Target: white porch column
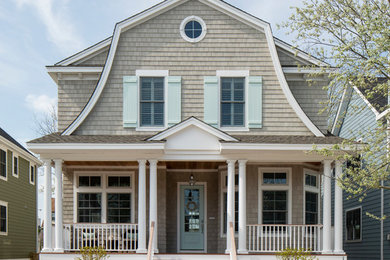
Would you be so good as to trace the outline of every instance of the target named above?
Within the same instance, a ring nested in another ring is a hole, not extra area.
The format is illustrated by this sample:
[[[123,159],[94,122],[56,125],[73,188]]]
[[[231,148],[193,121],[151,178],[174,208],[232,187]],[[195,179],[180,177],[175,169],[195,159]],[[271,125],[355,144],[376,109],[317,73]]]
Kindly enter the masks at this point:
[[[158,231],[157,214],[157,164],[158,160],[149,160],[150,168],[150,200],[149,207],[150,205],[149,214],[149,218],[150,222],[149,223],[149,227],[151,226],[151,222],[154,221],[155,222],[154,235],[153,244],[154,252],[158,253],[158,234],[157,229]]]
[[[146,160],[139,160],[138,179],[139,183],[138,188],[138,247],[136,252],[139,253],[145,253],[147,252],[146,245]]]
[[[51,218],[51,167],[51,160],[47,159],[43,159],[45,160],[42,160],[44,164],[44,220],[43,218],[44,224],[44,243],[43,247],[42,252],[50,252],[53,250],[52,245],[52,236],[51,227],[52,223]]]
[[[55,247],[54,251],[57,252],[64,252],[63,237],[63,207],[62,203],[63,197],[63,191],[62,186],[63,188],[62,182],[63,184],[62,175],[62,160],[60,159],[56,159],[54,160],[55,164],[55,177],[56,175],[55,184]]]
[[[334,233],[335,237],[334,240],[335,242],[334,253],[340,254],[344,254],[343,247],[343,193],[342,189],[337,183],[337,179],[341,176],[342,172],[341,162],[336,160],[335,165],[335,199],[334,220]]]
[[[331,198],[331,160],[324,160],[323,164],[324,168],[324,172],[323,177],[324,178],[323,183],[324,187],[323,188],[323,241],[323,246],[322,253],[326,254],[327,253],[331,253]]]
[[[242,254],[246,254],[248,253],[246,245],[247,236],[246,233],[246,199],[246,160],[239,160],[239,214],[239,244],[238,253]]]
[[[229,224],[231,222],[233,222],[233,228],[234,226],[234,206],[235,182],[234,184],[235,178],[235,165],[236,161],[234,160],[228,160],[227,162],[228,166],[227,171],[228,180],[227,189],[227,209],[226,238],[227,240],[226,253],[230,253],[231,247],[231,240]]]

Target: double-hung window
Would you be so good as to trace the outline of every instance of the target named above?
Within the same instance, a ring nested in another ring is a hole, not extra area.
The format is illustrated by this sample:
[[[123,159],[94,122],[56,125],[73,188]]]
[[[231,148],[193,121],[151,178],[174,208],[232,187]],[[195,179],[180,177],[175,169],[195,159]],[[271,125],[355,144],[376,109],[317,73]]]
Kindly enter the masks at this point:
[[[141,77],[140,80],[140,127],[164,127],[164,77]]]
[[[349,241],[360,241],[362,238],[362,219],[361,212],[362,210],[361,207],[349,210],[346,211],[346,240]]]
[[[8,203],[1,201],[0,202],[0,235],[7,235],[8,231]]]
[[[7,179],[7,155],[6,151],[0,149],[0,179],[8,180]]]
[[[245,78],[240,77],[240,78],[227,77],[225,78],[221,78],[221,127],[245,127]]]
[[[259,202],[260,219],[262,224],[289,224],[290,220],[291,208],[291,179],[290,181],[291,169],[289,168],[261,168],[259,176],[259,193],[260,197]]]

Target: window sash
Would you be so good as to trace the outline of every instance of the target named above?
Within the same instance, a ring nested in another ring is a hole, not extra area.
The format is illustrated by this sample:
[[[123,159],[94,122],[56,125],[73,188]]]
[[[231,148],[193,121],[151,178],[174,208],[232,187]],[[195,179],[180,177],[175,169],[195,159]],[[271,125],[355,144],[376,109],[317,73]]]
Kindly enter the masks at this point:
[[[14,157],[13,162],[13,174],[16,176],[18,176],[18,157]]]
[[[140,126],[163,126],[164,124],[164,88],[164,77],[141,77],[140,98]]]
[[[6,233],[7,231],[7,207],[2,205],[0,205],[0,232]]]
[[[305,224],[318,224],[318,193],[317,193],[306,191],[305,194]]]
[[[361,209],[359,208],[357,209],[351,210],[346,212],[346,237],[347,241],[352,241],[361,240]]]
[[[5,179],[7,176],[6,162],[7,160],[7,153],[5,151],[1,150],[0,151],[0,176],[4,177]]]
[[[107,196],[107,223],[131,223],[131,210],[132,206],[131,203],[132,199],[131,197],[131,193],[108,193]]]
[[[81,223],[101,223],[102,208],[102,204],[101,193],[78,193],[78,209],[77,207],[78,215],[78,222]],[[96,196],[96,199],[91,198],[92,196]],[[85,196],[84,198],[82,197]]]
[[[284,191],[278,190],[274,191],[272,190],[263,190],[263,199],[262,203],[263,203],[262,213],[263,217],[262,218],[263,224],[287,224],[288,220],[288,191]],[[276,198],[282,194],[284,195],[284,199],[280,198]],[[270,193],[269,194],[271,198],[267,198],[266,193]]]
[[[221,78],[221,94],[220,92],[221,100],[221,127],[240,126],[245,126],[245,78]]]

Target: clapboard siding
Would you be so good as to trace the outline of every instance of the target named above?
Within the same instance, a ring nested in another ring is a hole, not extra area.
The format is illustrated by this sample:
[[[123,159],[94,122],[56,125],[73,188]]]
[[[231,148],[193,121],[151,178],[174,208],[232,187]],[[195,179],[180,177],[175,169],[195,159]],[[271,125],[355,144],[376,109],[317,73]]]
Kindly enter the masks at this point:
[[[82,110],[88,101],[92,94],[97,84],[97,80],[59,80],[58,85],[58,127],[59,131],[63,131],[79,114]]]
[[[28,258],[31,252],[36,252],[37,223],[36,196],[36,185],[29,184],[29,176],[30,162],[19,156],[19,177],[17,178],[12,175],[12,167],[13,153],[9,149],[7,152],[7,165],[8,177],[7,181],[0,180],[0,200],[3,201],[8,202],[8,235],[6,236],[0,235],[0,259],[13,259]]]
[[[390,218],[388,217],[384,220],[384,232],[383,230],[384,236],[384,260],[390,260],[390,241],[388,240],[387,239],[387,234],[390,234]],[[385,190],[384,193],[384,214],[385,216],[390,216],[390,192],[389,190]],[[388,181],[387,185],[389,186],[390,183]]]
[[[183,4],[167,12],[122,33],[118,46],[111,71],[105,88],[100,98],[94,108],[86,119],[77,130],[75,134],[134,134],[134,129],[124,129],[122,125],[122,82],[123,76],[135,75],[136,69],[159,70],[169,70],[170,76],[182,76],[182,120],[194,115],[203,121],[203,81],[205,76],[215,76],[216,70],[250,70],[250,76],[263,76],[263,128],[255,131],[261,134],[279,134],[312,135],[289,105],[283,93],[276,76],[266,39],[264,34],[216,10],[197,1],[193,0]],[[192,44],[183,40],[179,33],[180,22],[189,15],[196,15],[202,17],[207,24],[208,32],[204,40],[196,44]],[[282,112],[273,109],[280,109]]]
[[[366,198],[361,203],[355,199],[347,199],[348,194],[344,193],[344,229],[345,227],[345,214],[346,210],[357,207],[362,207],[362,242],[345,242],[345,231],[344,234],[344,250],[348,255],[348,259],[354,260],[363,259],[380,259],[380,221],[373,219],[366,215],[367,212],[379,217],[381,213],[381,195],[379,190],[368,193]],[[340,136],[344,138],[351,138],[360,139],[362,131],[364,134],[371,131],[377,126],[375,115],[363,100],[362,100],[355,91],[351,98],[342,127],[340,131]]]
[[[317,127],[324,132],[328,129],[328,124],[327,122],[328,118],[328,114],[326,111],[320,112],[326,107],[327,95],[327,91],[322,87],[327,86],[327,81],[318,81],[320,82],[310,84],[302,78],[302,81],[289,81],[288,83],[293,94],[299,104],[306,114]]]

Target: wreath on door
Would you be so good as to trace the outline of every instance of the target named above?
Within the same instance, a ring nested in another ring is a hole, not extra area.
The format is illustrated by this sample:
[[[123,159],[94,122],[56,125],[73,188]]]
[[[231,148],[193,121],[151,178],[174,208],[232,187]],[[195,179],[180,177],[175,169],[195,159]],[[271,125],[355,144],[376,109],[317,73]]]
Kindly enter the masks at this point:
[[[198,205],[197,203],[193,201],[189,201],[186,205],[187,210],[192,211],[198,209]]]

